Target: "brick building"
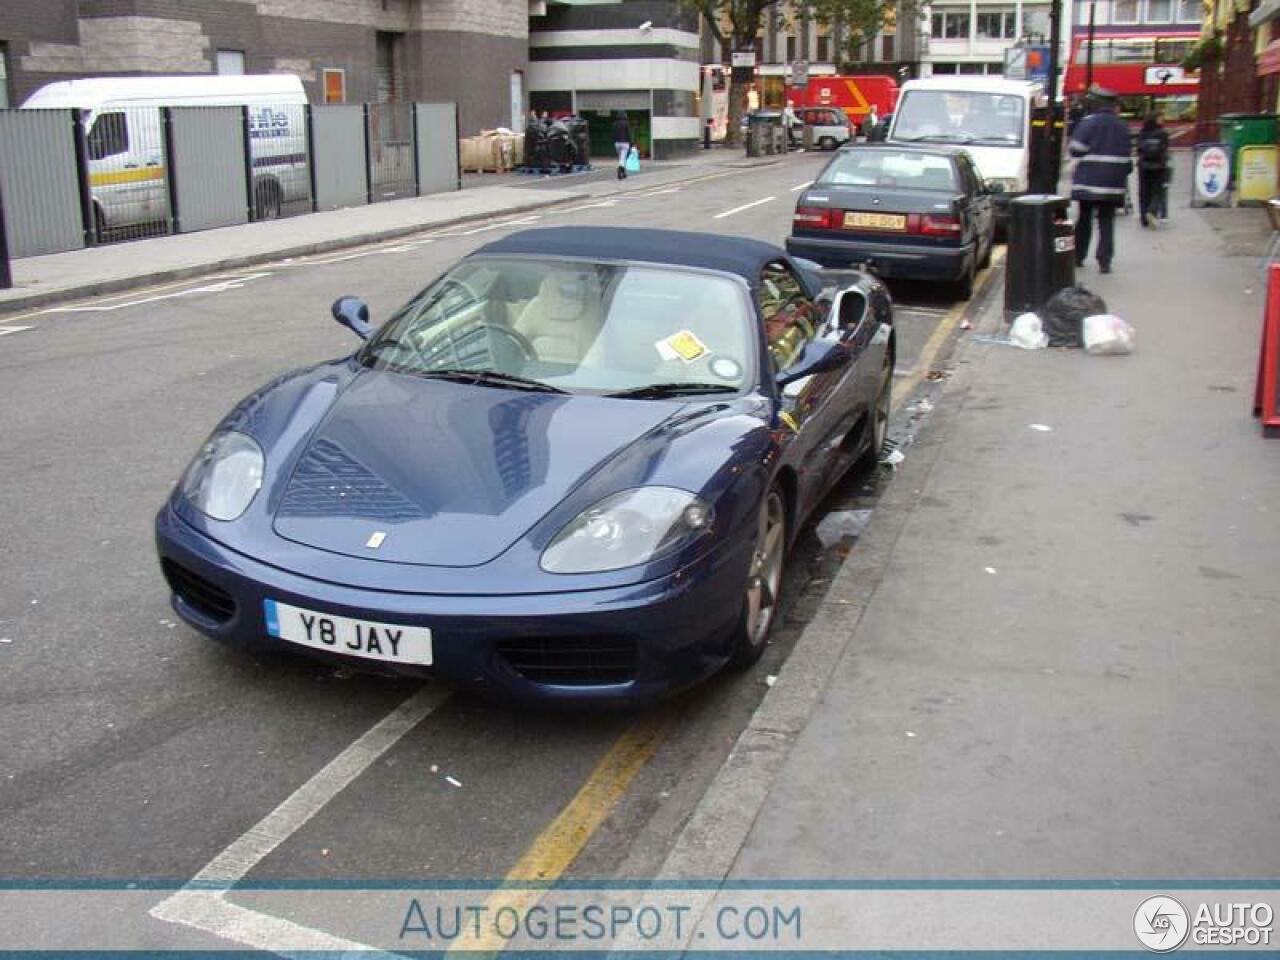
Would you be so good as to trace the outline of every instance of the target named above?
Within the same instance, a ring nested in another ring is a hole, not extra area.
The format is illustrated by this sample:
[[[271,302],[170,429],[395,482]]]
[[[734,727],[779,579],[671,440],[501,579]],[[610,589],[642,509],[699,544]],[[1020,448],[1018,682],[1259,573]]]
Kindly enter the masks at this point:
[[[524,112],[524,71],[528,68],[528,0],[3,0],[0,13],[0,105],[19,105],[32,91],[49,82],[85,76],[286,72],[300,75],[312,102],[377,102],[391,100],[453,100],[459,104],[459,126],[463,133],[510,123]]]

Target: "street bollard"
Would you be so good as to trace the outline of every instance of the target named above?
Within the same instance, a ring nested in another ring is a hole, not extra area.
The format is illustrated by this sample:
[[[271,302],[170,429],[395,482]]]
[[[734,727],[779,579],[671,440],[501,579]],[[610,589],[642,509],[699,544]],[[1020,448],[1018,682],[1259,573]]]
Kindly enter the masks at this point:
[[[1030,194],[1014,198],[1009,204],[1009,239],[1006,265],[1004,307],[1007,320],[1023,312],[1038,312],[1057,290],[1075,285],[1074,231],[1069,216],[1070,201],[1064,197],[1046,194]]]

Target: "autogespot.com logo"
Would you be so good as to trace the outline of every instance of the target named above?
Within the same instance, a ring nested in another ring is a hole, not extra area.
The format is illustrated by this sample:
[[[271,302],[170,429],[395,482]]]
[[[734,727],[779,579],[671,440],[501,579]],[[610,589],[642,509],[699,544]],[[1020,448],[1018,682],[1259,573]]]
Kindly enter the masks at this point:
[[[1163,953],[1177,949],[1186,940],[1190,925],[1189,913],[1180,902],[1170,896],[1156,895],[1142,902],[1135,913],[1133,922],[1135,934],[1144,947],[1153,952]]]

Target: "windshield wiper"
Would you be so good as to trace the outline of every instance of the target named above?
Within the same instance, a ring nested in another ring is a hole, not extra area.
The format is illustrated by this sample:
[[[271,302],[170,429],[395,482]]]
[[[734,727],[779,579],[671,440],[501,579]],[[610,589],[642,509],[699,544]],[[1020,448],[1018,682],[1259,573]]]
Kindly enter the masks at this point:
[[[384,348],[405,351],[414,352],[414,347],[394,338],[386,337],[372,342],[366,345],[361,352],[360,361],[366,365],[374,359],[376,355],[382,352]]]
[[[564,394],[569,392],[544,382],[533,379],[491,370],[473,370],[458,368],[450,368],[421,371],[417,371],[417,375],[428,378],[475,384],[496,386],[529,391]]]
[[[723,384],[707,383],[672,382],[668,383],[656,383],[605,394],[608,397],[619,398],[656,399],[689,395],[720,393],[737,393],[739,388]]]

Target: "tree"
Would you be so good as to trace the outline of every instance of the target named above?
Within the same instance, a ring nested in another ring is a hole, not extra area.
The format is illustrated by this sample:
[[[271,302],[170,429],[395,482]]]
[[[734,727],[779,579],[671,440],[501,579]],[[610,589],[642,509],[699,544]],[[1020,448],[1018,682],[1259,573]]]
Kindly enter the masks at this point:
[[[720,51],[753,51],[765,15],[783,4],[765,0],[683,0],[685,5],[701,14]],[[811,18],[822,24],[843,23],[851,45],[875,37],[895,6],[894,0],[793,0],[791,6],[796,12],[804,11]],[[747,105],[747,86],[755,79],[752,67],[736,67],[732,70],[729,94],[727,144],[736,145],[740,142],[740,122]]]

